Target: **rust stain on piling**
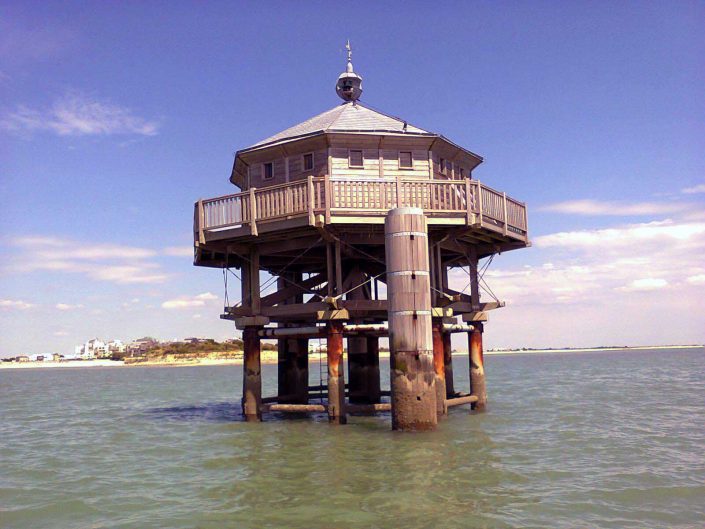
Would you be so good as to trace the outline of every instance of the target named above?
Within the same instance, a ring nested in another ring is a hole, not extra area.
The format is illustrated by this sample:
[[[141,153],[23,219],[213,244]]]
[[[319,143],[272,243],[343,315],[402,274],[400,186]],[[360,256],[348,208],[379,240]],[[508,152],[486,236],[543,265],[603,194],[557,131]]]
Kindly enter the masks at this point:
[[[470,366],[471,394],[478,398],[477,402],[473,403],[473,409],[480,411],[486,410],[487,400],[483,352],[483,343],[482,339],[483,327],[482,323],[475,323],[473,331],[468,332],[469,342],[469,358]]]
[[[443,324],[441,320],[435,320],[433,323],[432,335],[433,343],[433,359],[435,379],[436,397],[436,410],[439,417],[447,414],[447,408],[445,404],[446,396],[445,365],[443,339]]]
[[[328,411],[329,421],[339,424],[346,424],[345,403],[345,387],[344,372],[342,363],[343,351],[343,321],[334,321],[328,322],[327,329],[327,349],[328,371]]]
[[[248,422],[252,422],[261,420],[261,360],[260,339],[257,327],[246,327],[243,332],[244,365],[243,374],[243,390],[242,407],[244,416]]]

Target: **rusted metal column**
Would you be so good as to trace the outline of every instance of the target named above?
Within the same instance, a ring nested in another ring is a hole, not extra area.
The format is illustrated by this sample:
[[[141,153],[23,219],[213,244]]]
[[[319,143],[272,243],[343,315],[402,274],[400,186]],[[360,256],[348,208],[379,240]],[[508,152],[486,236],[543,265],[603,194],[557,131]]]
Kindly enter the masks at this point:
[[[243,331],[244,365],[243,368],[243,390],[242,407],[244,416],[248,422],[261,421],[261,377],[260,338],[258,334],[258,327],[246,327]]]
[[[450,332],[444,332],[442,336],[444,359],[445,376],[446,398],[450,398],[454,396],[455,392],[454,387],[452,357],[452,345],[451,341],[452,335]]]
[[[481,411],[486,409],[487,399],[484,368],[482,335],[483,331],[483,324],[479,322],[473,324],[474,330],[468,333],[469,341],[470,382],[471,394],[477,397],[478,401],[472,404],[473,409]]]
[[[345,403],[345,384],[343,354],[343,322],[334,320],[328,323],[327,328],[327,352],[328,374],[328,411],[329,421],[339,424],[346,424]]]
[[[445,369],[443,341],[443,322],[439,318],[433,321],[432,333],[433,343],[433,360],[435,377],[436,399],[436,410],[439,417],[447,414],[447,408],[445,404],[446,396]]]
[[[283,397],[279,402],[283,404],[306,404],[308,400],[308,339],[304,338],[279,339],[278,366],[278,395]]]
[[[390,356],[390,368],[392,411],[392,428],[396,430],[432,430],[437,424],[435,378],[433,356],[428,239],[426,220],[420,208],[398,208],[389,212],[385,221],[385,238]]]

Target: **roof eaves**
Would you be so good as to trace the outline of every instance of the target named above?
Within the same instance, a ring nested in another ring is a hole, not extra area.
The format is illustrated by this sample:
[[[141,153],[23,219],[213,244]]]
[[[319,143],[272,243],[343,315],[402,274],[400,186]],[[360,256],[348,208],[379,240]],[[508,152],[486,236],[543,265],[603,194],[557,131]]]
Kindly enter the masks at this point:
[[[442,135],[437,135],[439,138],[445,141],[454,147],[480,160],[481,162],[484,161],[483,157],[463,147],[458,145],[446,137]]]
[[[319,130],[307,133],[274,140],[267,143],[263,143],[259,144],[236,151],[236,156],[239,156],[241,154],[247,153],[282,144],[297,140],[324,134],[326,130],[320,129]]]

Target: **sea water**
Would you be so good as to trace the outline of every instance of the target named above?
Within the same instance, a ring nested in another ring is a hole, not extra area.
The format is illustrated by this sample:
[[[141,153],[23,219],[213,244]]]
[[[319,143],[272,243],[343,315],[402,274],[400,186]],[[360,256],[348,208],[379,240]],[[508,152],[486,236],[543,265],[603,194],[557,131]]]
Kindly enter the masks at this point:
[[[436,432],[417,434],[391,432],[389,414],[349,418],[347,426],[330,426],[323,414],[301,419],[267,414],[265,423],[243,423],[238,402],[243,372],[240,366],[32,369],[0,370],[0,528],[158,528],[506,528],[705,528],[705,349],[698,348],[486,356],[489,412],[475,415],[465,407],[453,408]],[[456,389],[467,390],[467,356],[454,357]],[[275,393],[276,366],[263,366],[265,395]],[[311,364],[311,381],[318,383],[318,364]],[[383,382],[389,383],[383,359]]]

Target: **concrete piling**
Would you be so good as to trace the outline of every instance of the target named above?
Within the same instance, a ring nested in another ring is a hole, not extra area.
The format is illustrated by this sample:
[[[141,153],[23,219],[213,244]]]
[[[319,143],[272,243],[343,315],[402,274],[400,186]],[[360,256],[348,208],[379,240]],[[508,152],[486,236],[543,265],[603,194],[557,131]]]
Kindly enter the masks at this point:
[[[430,430],[435,428],[437,423],[437,412],[433,347],[427,223],[422,210],[417,208],[397,208],[389,212],[385,220],[385,244],[390,352],[390,368],[392,411],[392,429],[397,430]]]

